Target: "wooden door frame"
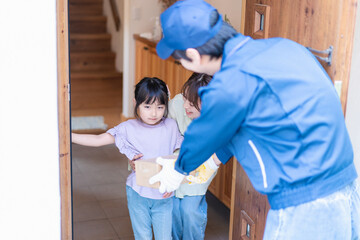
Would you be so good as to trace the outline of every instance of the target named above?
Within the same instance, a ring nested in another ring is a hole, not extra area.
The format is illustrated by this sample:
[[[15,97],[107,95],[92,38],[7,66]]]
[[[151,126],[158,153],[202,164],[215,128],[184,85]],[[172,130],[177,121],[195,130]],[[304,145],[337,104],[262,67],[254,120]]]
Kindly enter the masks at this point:
[[[70,113],[69,70],[69,52],[68,29],[68,0],[56,0],[56,11],[57,33],[57,67],[58,89],[58,114],[59,136],[59,158],[60,180],[61,212],[61,240],[72,240],[72,208],[71,177],[71,154],[70,145],[71,147],[70,138]]]
[[[236,183],[237,164],[237,160],[235,159],[234,158],[233,164],[232,183],[231,198],[230,211],[229,236],[229,240],[231,240],[233,239],[234,223],[234,215],[235,205],[235,201]],[[244,34],[245,24],[246,1],[247,0],[242,0],[241,13],[240,33]]]

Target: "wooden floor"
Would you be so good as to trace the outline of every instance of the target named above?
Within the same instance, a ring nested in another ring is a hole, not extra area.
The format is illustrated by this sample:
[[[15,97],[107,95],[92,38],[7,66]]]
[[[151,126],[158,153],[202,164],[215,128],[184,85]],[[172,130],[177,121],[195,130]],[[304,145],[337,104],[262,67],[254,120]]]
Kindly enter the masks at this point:
[[[109,145],[97,148],[88,147],[72,144],[72,167],[73,211],[74,240],[117,240],[134,239],[127,207],[125,187],[126,179],[129,173],[127,169],[127,160],[125,156],[119,153],[118,149],[113,145]],[[230,211],[209,192],[207,193],[208,211],[208,221],[205,236],[205,240],[228,240],[228,235]]]

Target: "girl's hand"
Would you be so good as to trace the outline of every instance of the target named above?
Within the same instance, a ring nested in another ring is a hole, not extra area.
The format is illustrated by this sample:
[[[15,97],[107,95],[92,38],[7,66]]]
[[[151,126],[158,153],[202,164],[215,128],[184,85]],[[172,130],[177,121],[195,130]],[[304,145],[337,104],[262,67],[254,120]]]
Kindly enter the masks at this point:
[[[133,171],[135,172],[135,165],[134,160],[128,160],[130,166]],[[129,170],[130,172],[130,169]]]
[[[129,164],[134,172],[136,171],[135,168],[135,161],[138,160],[143,157],[143,154],[137,154],[137,156],[136,154],[132,160],[129,160]]]

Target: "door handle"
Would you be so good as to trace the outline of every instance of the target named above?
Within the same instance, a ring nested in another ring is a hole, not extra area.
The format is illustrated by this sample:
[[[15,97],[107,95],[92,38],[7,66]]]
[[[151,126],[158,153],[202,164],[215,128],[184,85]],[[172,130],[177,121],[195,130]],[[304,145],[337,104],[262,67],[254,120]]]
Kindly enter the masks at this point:
[[[332,60],[333,47],[331,44],[328,49],[322,51],[311,48],[309,47],[305,47],[312,52],[314,56],[318,58],[320,60],[324,61],[329,65],[327,66],[331,66]],[[327,57],[317,56],[319,55],[317,55],[313,53],[322,54],[327,54]]]

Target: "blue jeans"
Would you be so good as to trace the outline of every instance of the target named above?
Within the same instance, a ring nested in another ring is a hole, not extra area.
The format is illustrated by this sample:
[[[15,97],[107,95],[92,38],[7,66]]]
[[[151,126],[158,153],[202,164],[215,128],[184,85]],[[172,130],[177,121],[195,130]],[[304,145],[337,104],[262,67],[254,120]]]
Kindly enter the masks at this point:
[[[158,240],[171,239],[172,215],[173,201],[173,197],[164,199],[152,199],[146,198],[141,196],[129,186],[126,186],[127,198],[128,206],[130,217],[135,239],[140,240],[152,240],[152,225],[155,238]]]
[[[292,207],[276,210],[270,210],[268,214],[267,219],[264,236],[265,240],[313,240],[351,240],[360,239],[360,186],[355,180],[353,183],[338,191],[326,197]]]
[[[206,225],[207,223],[207,204],[205,194],[200,196],[186,196],[183,198],[178,198],[174,197],[173,214],[173,218],[172,235],[174,240],[200,240],[204,239]]]

